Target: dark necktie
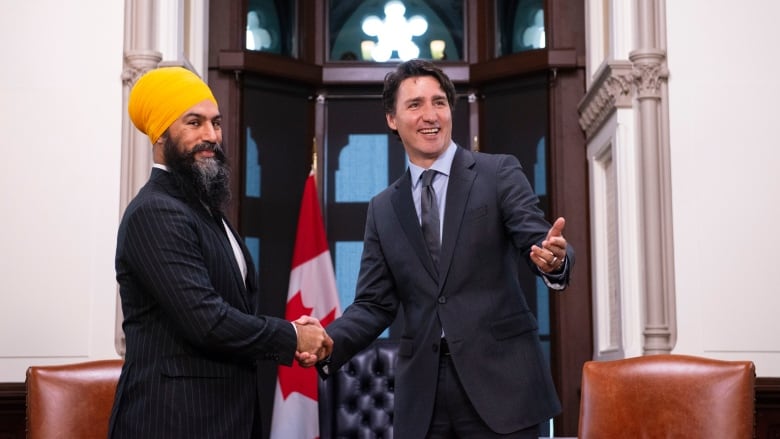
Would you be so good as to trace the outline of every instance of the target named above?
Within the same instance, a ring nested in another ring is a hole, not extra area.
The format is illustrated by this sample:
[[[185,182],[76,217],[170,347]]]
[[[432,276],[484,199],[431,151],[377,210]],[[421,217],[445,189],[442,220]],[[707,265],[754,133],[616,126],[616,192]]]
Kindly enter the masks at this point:
[[[438,205],[435,192],[432,183],[437,171],[433,170],[427,170],[422,173],[421,208],[421,223],[423,235],[435,266],[438,266],[439,253],[440,247],[440,225]]]

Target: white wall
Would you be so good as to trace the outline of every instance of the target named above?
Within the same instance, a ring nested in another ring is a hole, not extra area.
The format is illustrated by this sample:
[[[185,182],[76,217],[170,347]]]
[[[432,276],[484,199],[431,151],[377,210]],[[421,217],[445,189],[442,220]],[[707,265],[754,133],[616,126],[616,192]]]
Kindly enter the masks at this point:
[[[696,354],[725,359],[750,359],[756,363],[758,376],[780,376],[780,287],[776,277],[780,216],[780,110],[780,84],[776,77],[780,68],[776,45],[780,38],[780,2],[772,0],[747,0],[740,2],[721,0],[667,0],[667,14],[671,151],[674,219],[678,340],[674,352]]]
[[[0,20],[0,130],[3,146],[0,198],[4,208],[0,224],[0,382],[23,382],[26,368],[32,364],[60,363],[117,357],[114,347],[114,327],[116,287],[113,262],[119,214],[119,185],[122,107],[123,0],[81,0],[73,3],[56,0],[4,1]]]

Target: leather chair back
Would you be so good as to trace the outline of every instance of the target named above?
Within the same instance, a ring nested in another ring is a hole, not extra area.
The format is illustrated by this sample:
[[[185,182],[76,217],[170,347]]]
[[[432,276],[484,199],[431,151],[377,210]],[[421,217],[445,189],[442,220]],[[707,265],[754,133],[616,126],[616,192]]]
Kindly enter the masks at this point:
[[[635,438],[741,439],[753,437],[755,367],[751,361],[726,361],[682,355],[652,355],[611,361],[591,361],[584,364],[583,371],[578,439]]]
[[[26,376],[27,396],[26,418],[28,439],[78,439],[106,438],[116,388],[123,362],[122,360],[101,360],[74,364],[50,366],[33,366],[28,368]]]
[[[327,380],[319,380],[319,411],[320,435],[321,439],[340,438],[362,438],[393,439],[393,419],[395,370],[398,347],[397,341],[379,339],[369,347],[356,355]]]

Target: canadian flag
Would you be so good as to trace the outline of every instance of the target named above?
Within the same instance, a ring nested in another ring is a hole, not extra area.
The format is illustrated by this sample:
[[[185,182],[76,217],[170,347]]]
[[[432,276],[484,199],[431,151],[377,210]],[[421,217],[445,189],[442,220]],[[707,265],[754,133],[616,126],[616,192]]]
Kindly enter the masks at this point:
[[[295,320],[302,315],[310,315],[320,320],[321,324],[325,326],[341,314],[333,267],[325,233],[320,206],[318,201],[314,174],[310,173],[305,184],[300,211],[287,299],[285,318],[290,321]],[[317,374],[315,368],[302,368],[295,362],[292,367],[280,366],[278,370],[278,379],[275,393],[270,438],[275,439],[313,439],[319,437],[318,413]]]

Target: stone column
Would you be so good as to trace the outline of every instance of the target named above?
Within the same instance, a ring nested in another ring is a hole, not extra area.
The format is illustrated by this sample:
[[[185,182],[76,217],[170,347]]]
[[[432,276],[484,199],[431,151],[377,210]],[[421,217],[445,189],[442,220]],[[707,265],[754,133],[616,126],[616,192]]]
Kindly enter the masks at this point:
[[[146,72],[157,67],[162,59],[162,54],[154,49],[156,37],[155,0],[125,0],[125,30],[124,69],[122,73],[123,99],[122,111],[123,115],[121,147],[121,172],[120,217],[131,200],[148,179],[152,163],[152,146],[148,138],[134,127],[127,113],[127,105],[129,92],[136,80]],[[123,319],[120,300],[117,293],[115,346],[119,355],[125,357],[125,339],[121,326]]]
[[[637,92],[639,128],[638,154],[642,200],[640,211],[644,267],[644,284],[645,302],[644,311],[643,350],[645,354],[670,353],[675,344],[675,297],[673,267],[673,252],[669,148],[669,140],[665,122],[668,118],[668,103],[664,98],[668,72],[666,67],[663,0],[638,0],[637,7],[638,21],[638,48],[630,53],[629,58],[634,66],[633,70]]]

